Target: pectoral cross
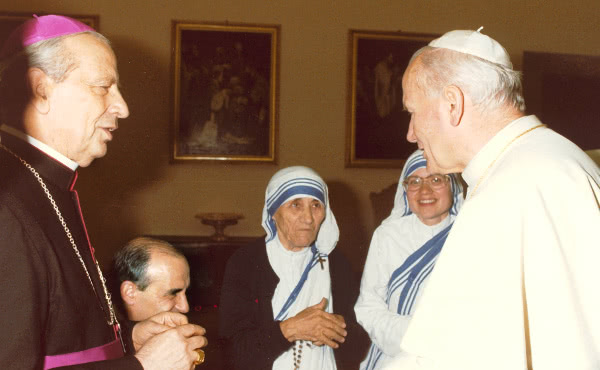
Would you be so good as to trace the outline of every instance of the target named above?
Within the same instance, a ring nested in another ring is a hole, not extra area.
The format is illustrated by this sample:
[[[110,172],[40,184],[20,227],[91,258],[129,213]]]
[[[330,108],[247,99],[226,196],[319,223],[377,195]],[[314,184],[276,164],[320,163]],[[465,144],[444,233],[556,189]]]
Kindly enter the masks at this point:
[[[318,260],[319,264],[320,263],[322,271],[323,269],[324,271],[324,267],[323,262],[327,261],[321,257],[323,256],[319,255]]]

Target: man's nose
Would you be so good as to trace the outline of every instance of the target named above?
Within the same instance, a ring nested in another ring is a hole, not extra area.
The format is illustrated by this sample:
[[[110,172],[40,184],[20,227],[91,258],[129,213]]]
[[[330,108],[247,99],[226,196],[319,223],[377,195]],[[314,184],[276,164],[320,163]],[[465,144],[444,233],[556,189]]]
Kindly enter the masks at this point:
[[[111,92],[111,96],[112,100],[110,106],[109,111],[114,114],[119,118],[123,119],[129,117],[129,111],[128,106],[121,94],[118,88],[115,87],[115,91]]]
[[[417,141],[417,139],[415,135],[414,134],[414,130],[412,120],[411,118],[408,129],[406,138],[408,142],[412,143],[416,143]]]
[[[189,310],[189,304],[187,300],[187,298],[185,294],[178,296],[178,298],[177,303],[175,307],[179,313],[187,313]]]

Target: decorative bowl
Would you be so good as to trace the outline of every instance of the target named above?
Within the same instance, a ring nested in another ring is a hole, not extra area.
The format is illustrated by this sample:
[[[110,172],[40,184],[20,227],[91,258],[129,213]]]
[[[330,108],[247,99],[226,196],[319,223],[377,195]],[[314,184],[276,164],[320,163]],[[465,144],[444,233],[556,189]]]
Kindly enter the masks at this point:
[[[220,241],[226,240],[227,237],[224,233],[224,228],[228,226],[237,224],[238,220],[245,218],[242,214],[236,213],[225,213],[211,212],[209,213],[199,213],[194,217],[201,219],[202,224],[213,226],[215,230],[215,232],[211,237],[213,240]]]

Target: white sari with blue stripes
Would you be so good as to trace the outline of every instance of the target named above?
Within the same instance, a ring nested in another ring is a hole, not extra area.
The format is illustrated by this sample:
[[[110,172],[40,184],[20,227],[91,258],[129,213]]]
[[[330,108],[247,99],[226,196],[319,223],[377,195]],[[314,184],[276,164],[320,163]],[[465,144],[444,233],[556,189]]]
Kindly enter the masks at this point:
[[[281,321],[294,316],[308,307],[319,303],[323,297],[330,301],[325,311],[333,313],[333,306],[328,258],[327,257],[336,246],[339,236],[338,226],[329,204],[327,187],[323,180],[312,170],[306,167],[296,166],[281,170],[275,174],[267,186],[262,224],[267,233],[266,245],[269,262],[273,270],[280,279],[271,301],[274,314],[274,320]],[[287,201],[304,197],[310,197],[318,200],[325,205],[325,216],[313,245],[296,252],[285,249],[277,236],[277,230],[273,217],[278,208]],[[300,369],[312,369],[335,370],[336,364],[333,349],[327,346],[312,346],[304,345],[302,349],[302,357]],[[278,357],[273,364],[273,370],[293,369],[293,350],[289,349]]]
[[[437,225],[429,226],[422,223],[417,216],[410,211],[405,193],[401,183],[409,175],[426,164],[421,152],[417,151],[407,161],[400,179],[393,212],[376,230],[372,238],[361,282],[361,292],[355,307],[357,319],[370,336],[372,344],[367,356],[361,364],[361,370],[379,369],[400,352],[400,343],[439,254],[462,202],[462,187],[456,182],[456,178],[452,177],[451,188],[455,202],[447,217]]]

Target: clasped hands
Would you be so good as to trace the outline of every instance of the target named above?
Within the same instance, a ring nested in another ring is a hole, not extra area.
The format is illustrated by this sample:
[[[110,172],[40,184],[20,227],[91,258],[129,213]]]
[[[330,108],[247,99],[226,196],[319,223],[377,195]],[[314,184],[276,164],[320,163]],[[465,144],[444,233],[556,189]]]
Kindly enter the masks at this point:
[[[328,303],[328,299],[324,298],[318,304],[308,307],[296,315],[281,322],[280,327],[283,334],[286,339],[291,342],[298,340],[303,340],[310,341],[316,346],[326,345],[335,349],[339,347],[339,343],[343,343],[347,334],[345,321],[343,316],[326,312],[325,309]]]
[[[140,362],[145,370],[161,369],[176,369],[189,370],[194,367],[193,363],[197,358],[197,353],[193,350],[206,346],[208,342],[204,335],[206,330],[200,326],[189,323],[185,315],[172,312],[162,312],[144,321],[138,323],[133,327],[132,338],[136,352],[135,356]]]

